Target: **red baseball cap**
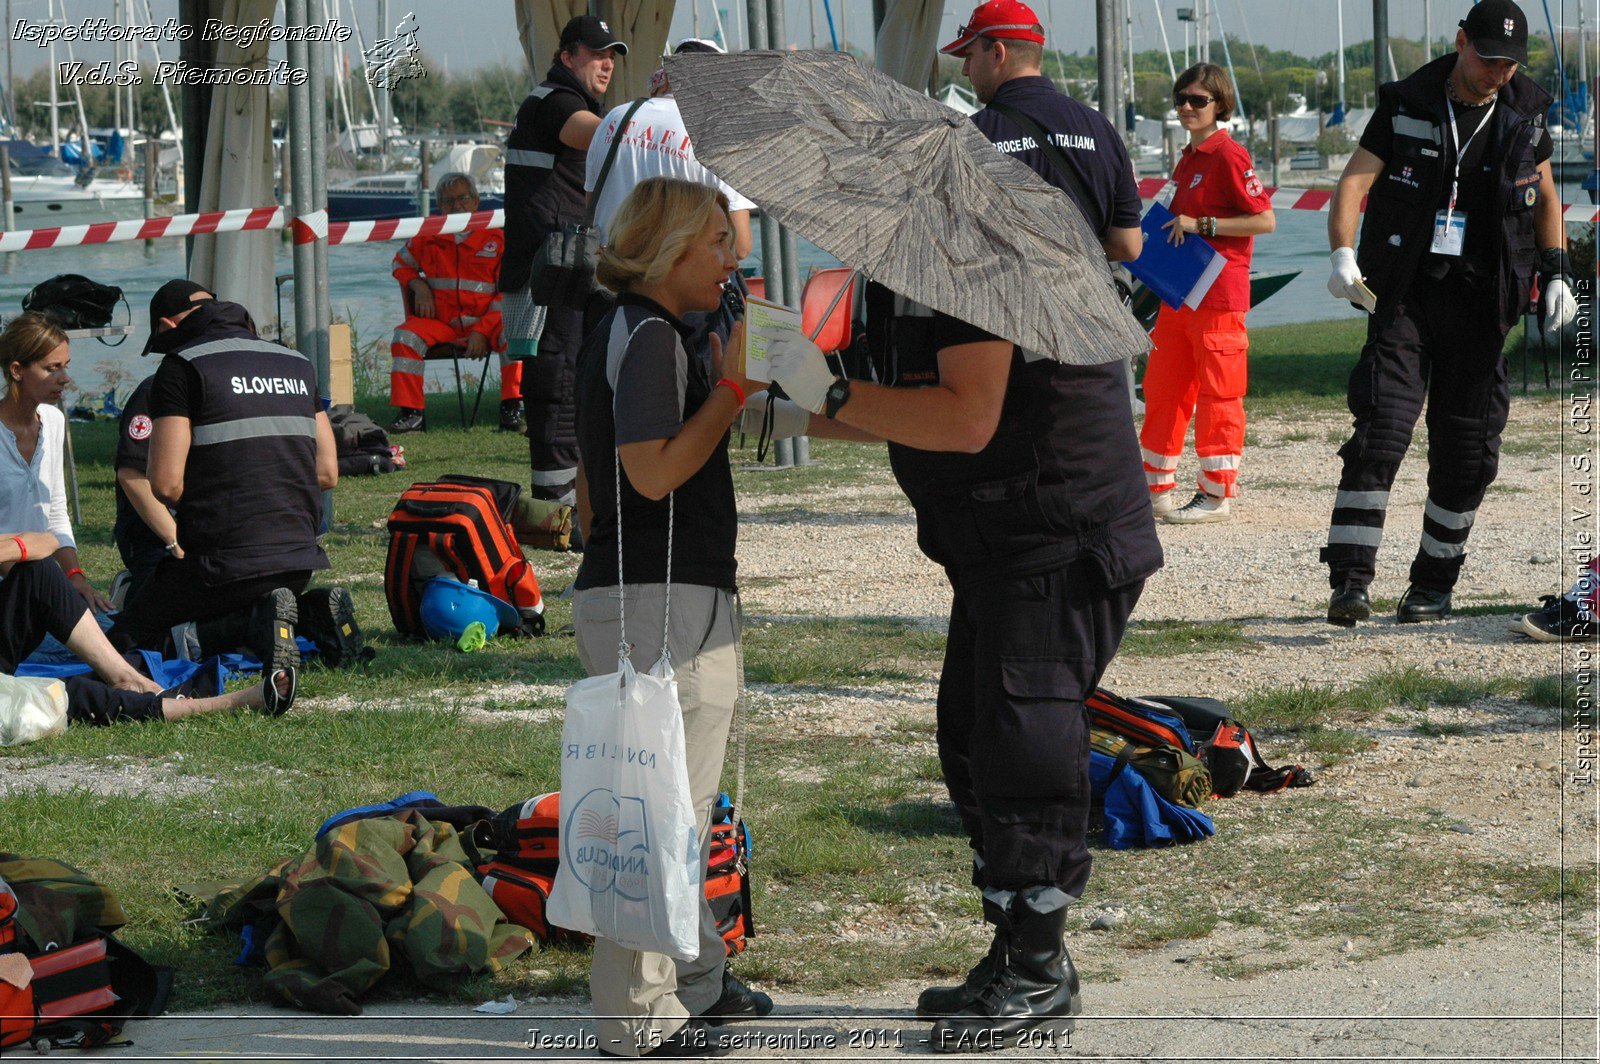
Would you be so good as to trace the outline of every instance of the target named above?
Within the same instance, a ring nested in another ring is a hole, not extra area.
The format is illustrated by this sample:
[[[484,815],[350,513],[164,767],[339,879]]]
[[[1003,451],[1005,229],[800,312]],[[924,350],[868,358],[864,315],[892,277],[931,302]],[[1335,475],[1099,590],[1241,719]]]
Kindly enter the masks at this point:
[[[959,28],[957,40],[939,49],[944,54],[960,54],[979,37],[1024,40],[1043,45],[1046,39],[1039,28],[1042,24],[1033,9],[1019,0],[989,0],[975,8],[967,23]]]

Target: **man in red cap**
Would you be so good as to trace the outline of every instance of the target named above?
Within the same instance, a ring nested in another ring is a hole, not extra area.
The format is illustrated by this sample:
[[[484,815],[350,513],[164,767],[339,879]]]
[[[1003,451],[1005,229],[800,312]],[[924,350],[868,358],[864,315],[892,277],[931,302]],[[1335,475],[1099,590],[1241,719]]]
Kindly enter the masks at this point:
[[[940,52],[964,59],[962,71],[985,107],[972,120],[1000,151],[1020,160],[1076,201],[1113,262],[1136,259],[1142,250],[1141,208],[1131,160],[1121,137],[1099,112],[1062,93],[1042,72],[1044,32],[1036,13],[1020,0],[990,0],[976,8],[955,39]],[[1050,144],[1042,146],[1029,123],[1044,131]]]

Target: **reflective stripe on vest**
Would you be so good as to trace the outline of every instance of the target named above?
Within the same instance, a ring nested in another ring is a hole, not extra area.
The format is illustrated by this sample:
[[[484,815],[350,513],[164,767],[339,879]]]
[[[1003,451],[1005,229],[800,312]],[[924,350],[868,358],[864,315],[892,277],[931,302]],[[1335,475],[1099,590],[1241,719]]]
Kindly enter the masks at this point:
[[[1392,126],[1394,134],[1429,141],[1435,144],[1442,144],[1442,134],[1438,125],[1423,119],[1414,118],[1403,114],[1397,114],[1393,120]]]
[[[270,437],[303,437],[316,440],[316,426],[314,417],[278,416],[263,416],[198,426],[192,430],[192,446],[204,446],[227,442]]]
[[[556,160],[555,154],[525,149],[508,148],[504,151],[506,166],[523,166],[539,169],[548,170],[554,167]]]
[[[299,352],[285,346],[247,337],[241,337],[207,342],[174,352],[184,359],[192,362],[200,358],[213,354],[255,351],[278,355],[288,355],[307,361],[306,356]]]
[[[466,291],[489,294],[494,294],[497,290],[493,283],[444,277],[426,277],[429,288],[435,290]]]

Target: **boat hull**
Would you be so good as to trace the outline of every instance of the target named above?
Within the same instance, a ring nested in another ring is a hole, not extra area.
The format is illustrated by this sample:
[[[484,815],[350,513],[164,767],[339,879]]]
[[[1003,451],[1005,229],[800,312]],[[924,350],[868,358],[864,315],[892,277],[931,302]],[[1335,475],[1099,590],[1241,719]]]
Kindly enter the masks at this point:
[[[51,177],[37,178],[13,177],[12,186],[13,213],[12,229],[25,229],[81,225],[144,218],[144,200],[142,191],[125,182],[101,188],[99,182],[91,182],[87,188],[81,187],[70,179]]]
[[[360,190],[338,190],[330,189],[328,193],[328,208],[330,220],[337,222],[364,220],[386,220],[413,217],[417,215],[417,197],[416,193]],[[489,195],[481,198],[478,210],[492,210],[504,207],[503,197]],[[430,195],[430,214],[437,208]]]

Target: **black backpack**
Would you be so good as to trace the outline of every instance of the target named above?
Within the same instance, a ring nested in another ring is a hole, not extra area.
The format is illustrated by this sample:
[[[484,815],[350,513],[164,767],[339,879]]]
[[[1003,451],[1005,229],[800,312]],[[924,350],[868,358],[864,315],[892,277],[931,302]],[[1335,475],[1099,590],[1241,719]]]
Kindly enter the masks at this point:
[[[63,329],[101,328],[110,324],[118,302],[127,305],[121,288],[100,284],[78,274],[60,274],[39,283],[23,299],[21,305],[24,311],[44,314]]]

